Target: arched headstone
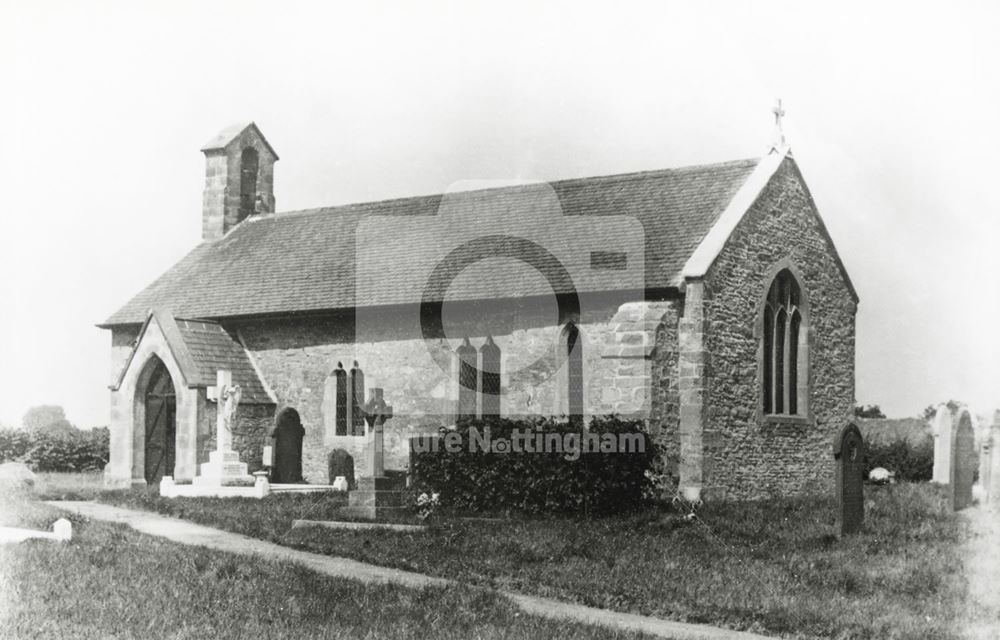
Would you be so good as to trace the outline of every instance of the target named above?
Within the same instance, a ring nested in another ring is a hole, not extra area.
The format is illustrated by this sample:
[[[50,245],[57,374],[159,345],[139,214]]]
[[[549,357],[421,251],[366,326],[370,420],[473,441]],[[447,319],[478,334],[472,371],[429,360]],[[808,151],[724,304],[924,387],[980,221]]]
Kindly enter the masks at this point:
[[[967,409],[962,409],[955,426],[952,438],[952,457],[950,467],[950,490],[953,509],[957,511],[970,506],[972,501],[972,488],[976,464],[975,445],[975,437],[970,414]]]
[[[277,426],[271,434],[275,441],[274,447],[274,463],[271,482],[275,484],[290,483],[298,483],[303,481],[302,468],[302,440],[305,432],[300,420],[299,414],[296,410],[288,408],[279,413],[276,420]]]
[[[356,483],[353,457],[345,449],[335,449],[330,453],[328,461],[329,481],[332,484],[338,476],[342,476],[347,480],[349,488],[353,489]]]
[[[842,430],[834,444],[834,454],[836,462],[836,482],[838,521],[841,535],[854,533],[860,530],[864,520],[864,505],[863,486],[865,466],[865,450],[861,432],[855,424],[851,423]]]
[[[948,484],[950,480],[950,467],[952,456],[953,417],[951,411],[945,404],[940,404],[935,414],[932,425],[932,431],[934,439],[934,459],[932,481],[941,484]]]
[[[990,463],[989,484],[987,488],[987,495],[989,504],[994,508],[1000,507],[1000,409],[994,415],[994,419],[990,429]]]

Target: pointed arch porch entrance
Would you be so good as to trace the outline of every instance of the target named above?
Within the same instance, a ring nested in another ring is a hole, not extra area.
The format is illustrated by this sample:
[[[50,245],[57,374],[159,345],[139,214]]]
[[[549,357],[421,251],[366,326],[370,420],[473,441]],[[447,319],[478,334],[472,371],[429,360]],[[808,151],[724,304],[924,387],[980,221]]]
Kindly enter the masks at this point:
[[[174,386],[165,364],[158,357],[153,356],[148,364],[148,380],[142,392],[142,400],[144,408],[144,477],[148,485],[157,485],[164,476],[173,476],[176,459],[176,427],[177,401]]]

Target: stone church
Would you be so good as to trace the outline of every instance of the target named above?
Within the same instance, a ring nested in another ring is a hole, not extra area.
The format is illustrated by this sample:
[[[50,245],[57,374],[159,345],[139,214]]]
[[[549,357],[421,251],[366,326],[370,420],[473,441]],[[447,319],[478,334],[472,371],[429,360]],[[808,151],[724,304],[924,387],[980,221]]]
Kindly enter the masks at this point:
[[[277,155],[255,123],[225,129],[202,148],[206,161],[201,244],[99,325],[111,333],[111,458],[105,473],[109,486],[158,483],[165,475],[189,483],[215,444],[215,372],[226,369],[242,392],[232,433],[234,447],[251,469],[261,469],[263,447],[271,447],[271,482],[327,484],[330,452],[346,449],[363,475],[367,439],[362,404],[376,387],[394,411],[385,428],[387,469],[406,469],[409,438],[452,426],[461,417],[563,415],[584,425],[594,416],[613,414],[641,418],[662,449],[662,467],[688,497],[743,498],[829,491],[833,482],[832,441],[853,415],[856,293],[790,150],[777,144],[761,158],[538,184],[482,185],[438,194],[277,214],[272,180]]]

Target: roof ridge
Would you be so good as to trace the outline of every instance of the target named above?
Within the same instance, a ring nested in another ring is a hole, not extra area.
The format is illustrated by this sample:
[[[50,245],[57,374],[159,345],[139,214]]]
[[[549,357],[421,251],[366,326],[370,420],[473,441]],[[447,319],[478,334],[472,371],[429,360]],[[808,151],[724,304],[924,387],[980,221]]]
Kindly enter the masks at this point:
[[[472,189],[465,191],[445,192],[405,196],[376,200],[354,202],[250,216],[244,222],[329,213],[338,210],[362,210],[389,205],[401,205],[422,200],[435,200],[453,194],[484,194],[500,191],[517,191],[541,184],[556,185],[561,186],[581,182],[627,182],[674,173],[702,171],[709,168],[734,167],[752,164],[758,164],[761,160],[760,156],[712,163],[706,163],[667,168],[561,179],[548,181],[542,180],[518,184]]]

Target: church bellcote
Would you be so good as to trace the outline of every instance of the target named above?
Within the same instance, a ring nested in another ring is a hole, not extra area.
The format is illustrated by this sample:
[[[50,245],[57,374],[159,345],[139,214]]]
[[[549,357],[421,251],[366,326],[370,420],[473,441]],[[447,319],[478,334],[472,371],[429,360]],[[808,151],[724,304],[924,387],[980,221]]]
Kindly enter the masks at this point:
[[[250,216],[275,212],[275,203],[273,189],[273,166],[278,157],[255,124],[251,122],[229,127],[218,134],[200,150],[206,155],[206,176],[203,197],[203,240],[210,241],[223,237],[231,229]]]

